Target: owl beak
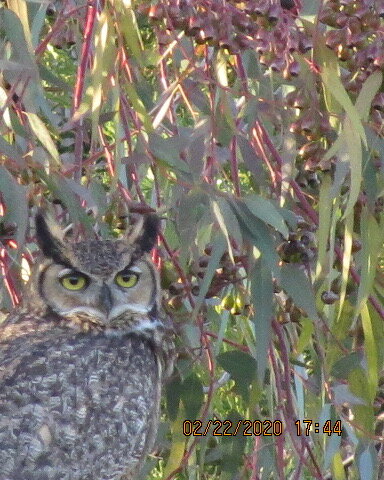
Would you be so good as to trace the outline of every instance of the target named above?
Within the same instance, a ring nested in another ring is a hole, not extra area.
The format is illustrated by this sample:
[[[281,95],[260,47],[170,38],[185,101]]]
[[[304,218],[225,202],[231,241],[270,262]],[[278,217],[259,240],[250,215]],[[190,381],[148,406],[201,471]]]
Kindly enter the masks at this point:
[[[105,313],[106,317],[108,317],[113,305],[113,301],[111,293],[109,287],[105,284],[103,284],[101,288],[100,297],[100,301],[102,309],[106,312]]]

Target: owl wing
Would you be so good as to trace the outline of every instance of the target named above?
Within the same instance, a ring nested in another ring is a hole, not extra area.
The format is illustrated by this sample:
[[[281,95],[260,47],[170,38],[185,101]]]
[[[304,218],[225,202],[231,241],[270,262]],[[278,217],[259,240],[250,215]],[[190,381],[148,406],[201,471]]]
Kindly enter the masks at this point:
[[[128,472],[133,472],[124,478],[135,478],[134,473],[151,446],[155,436],[158,422],[160,393],[159,362],[149,341],[133,335],[110,337],[103,334],[85,334],[52,327],[42,332],[37,323],[34,333],[31,324],[21,322],[18,329],[10,324],[0,329],[0,456],[0,480],[66,480],[90,480],[119,479]]]

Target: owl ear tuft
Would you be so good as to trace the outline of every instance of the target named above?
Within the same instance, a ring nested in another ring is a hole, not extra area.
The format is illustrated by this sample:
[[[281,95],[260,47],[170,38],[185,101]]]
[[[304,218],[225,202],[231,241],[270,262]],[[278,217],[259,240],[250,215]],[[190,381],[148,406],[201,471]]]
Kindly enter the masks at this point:
[[[139,221],[135,224],[133,230],[129,236],[130,243],[134,243],[137,245],[138,249],[145,253],[149,253],[155,245],[158,234],[160,230],[160,220],[157,215],[153,214],[150,214],[140,217]]]
[[[64,254],[65,246],[63,241],[64,237],[64,233],[61,228],[51,216],[46,214],[43,210],[39,209],[35,217],[36,235],[37,243],[45,256],[51,258],[58,263],[67,264],[70,263]]]

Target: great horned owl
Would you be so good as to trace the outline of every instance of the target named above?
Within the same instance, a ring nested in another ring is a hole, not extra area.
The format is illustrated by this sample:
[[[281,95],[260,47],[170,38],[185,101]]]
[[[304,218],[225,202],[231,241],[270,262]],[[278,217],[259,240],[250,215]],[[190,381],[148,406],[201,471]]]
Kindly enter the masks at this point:
[[[42,252],[42,259],[34,266],[22,307],[15,309],[0,327],[0,480],[110,480],[135,478],[145,456],[152,447],[158,424],[161,384],[170,367],[172,338],[159,313],[160,291],[158,274],[148,254],[154,245],[158,232],[159,220],[150,214],[124,239],[70,241],[54,221],[40,212],[36,217],[36,238]]]

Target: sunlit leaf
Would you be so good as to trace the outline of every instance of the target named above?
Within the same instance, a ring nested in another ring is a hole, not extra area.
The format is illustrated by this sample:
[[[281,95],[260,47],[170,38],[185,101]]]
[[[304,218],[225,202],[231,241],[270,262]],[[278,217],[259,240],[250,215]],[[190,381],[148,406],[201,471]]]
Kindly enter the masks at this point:
[[[373,283],[375,276],[378,259],[378,254],[383,242],[384,233],[374,217],[367,209],[364,209],[364,213],[361,217],[361,234],[362,248],[360,258],[361,272],[360,283],[358,289],[358,301],[357,301],[355,317],[356,318],[367,299]]]
[[[340,79],[338,71],[334,64],[324,64],[322,68],[321,76],[327,90],[337,101],[344,109],[353,129],[364,144],[367,144],[365,133],[361,121],[359,113],[353,104]]]
[[[179,408],[179,414],[174,422],[172,422],[171,429],[171,445],[169,457],[163,473],[165,479],[173,470],[177,469],[182,459],[184,454],[185,444],[188,438],[183,435],[183,423],[186,419],[185,413],[182,408]]]
[[[373,100],[382,83],[383,77],[382,71],[376,70],[367,78],[363,84],[356,101],[355,106],[359,113],[363,121],[367,121]]]
[[[260,219],[264,222],[270,225],[283,235],[284,238],[288,238],[289,231],[285,223],[283,218],[279,212],[275,207],[272,202],[267,199],[260,196],[252,195],[244,198],[244,202],[251,213]]]
[[[238,245],[240,245],[242,240],[241,235],[240,227],[236,217],[233,213],[227,201],[223,198],[219,198],[211,201],[212,209],[216,219],[227,241],[228,251],[230,256],[233,262],[233,254],[230,236],[235,240]]]
[[[367,361],[367,377],[369,389],[370,397],[372,403],[376,395],[379,380],[378,361],[378,353],[379,346],[376,339],[375,340],[374,332],[369,314],[369,311],[367,305],[364,305],[361,312],[362,323],[364,334],[365,346]]]
[[[28,118],[32,129],[36,136],[38,138],[42,145],[49,153],[55,165],[60,166],[60,161],[59,154],[56,147],[55,143],[52,138],[47,128],[42,120],[35,114],[30,112],[25,112]]]

